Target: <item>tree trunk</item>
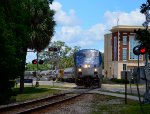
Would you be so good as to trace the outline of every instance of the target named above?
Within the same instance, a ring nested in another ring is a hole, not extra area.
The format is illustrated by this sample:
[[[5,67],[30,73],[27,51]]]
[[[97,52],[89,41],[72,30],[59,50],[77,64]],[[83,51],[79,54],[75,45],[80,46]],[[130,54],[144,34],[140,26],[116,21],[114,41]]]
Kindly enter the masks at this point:
[[[21,53],[21,57],[22,55],[20,62],[21,69],[20,70],[20,93],[23,93],[24,91],[24,76],[25,66],[26,60],[27,48],[26,48],[21,51],[24,53]]]
[[[24,73],[20,75],[20,93],[23,93],[24,89]]]

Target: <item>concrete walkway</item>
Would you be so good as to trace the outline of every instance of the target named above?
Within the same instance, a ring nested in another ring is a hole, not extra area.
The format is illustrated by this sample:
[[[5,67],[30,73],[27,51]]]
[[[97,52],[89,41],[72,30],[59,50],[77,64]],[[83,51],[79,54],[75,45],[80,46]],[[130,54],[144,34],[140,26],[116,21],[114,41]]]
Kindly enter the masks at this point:
[[[95,90],[90,91],[87,93],[96,93],[106,95],[113,96],[121,98],[125,98],[125,94],[121,94],[109,92],[104,92],[99,89],[97,89]],[[139,101],[139,97],[137,96],[127,95],[127,99],[131,99],[134,100]],[[143,97],[141,97],[141,101],[143,101]]]

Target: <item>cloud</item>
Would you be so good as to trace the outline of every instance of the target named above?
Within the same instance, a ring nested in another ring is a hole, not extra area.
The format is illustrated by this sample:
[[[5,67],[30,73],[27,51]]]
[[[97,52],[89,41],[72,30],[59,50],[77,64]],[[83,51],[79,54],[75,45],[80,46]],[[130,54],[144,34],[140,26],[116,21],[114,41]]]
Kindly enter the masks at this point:
[[[56,32],[55,36],[53,38],[54,41],[61,40],[66,42],[67,44],[67,45],[75,47],[73,46],[79,46],[85,48],[85,47],[89,47],[89,48],[94,44],[96,43],[94,42],[98,42],[102,40],[103,41],[105,27],[101,24],[97,24],[93,26],[88,29],[83,29],[79,26],[71,26],[73,27],[67,26],[62,26],[60,30]]]
[[[52,41],[56,41],[60,40],[65,42],[66,43],[70,43],[75,41],[76,38],[77,40],[80,36],[82,32],[82,28],[81,30],[80,26],[71,26],[73,27],[69,26],[63,26],[58,30],[57,29],[56,33],[52,39]]]
[[[109,28],[113,27],[111,26],[115,26],[117,25],[117,21],[119,18],[119,20],[118,24],[121,25],[130,25],[141,26],[142,24],[145,20],[145,16],[142,14],[141,14],[139,9],[137,9],[128,13],[126,12],[120,12],[122,11],[116,12],[106,11],[104,15],[104,17],[106,21],[106,26]]]
[[[95,23],[96,24],[91,26],[91,27],[84,29],[81,24],[82,20],[77,17],[74,9],[70,9],[68,12],[63,10],[62,8],[63,8],[61,4],[59,2],[55,1],[54,1],[52,5],[50,5],[50,8],[56,11],[55,16],[55,20],[57,24],[56,29],[56,31],[54,37],[52,38],[54,41],[58,41],[59,40],[64,41],[67,45],[72,47],[76,46],[80,46],[82,48],[93,48],[101,50],[103,52],[104,47],[104,43],[103,38],[104,40],[104,34],[105,34],[111,31],[109,31],[112,27],[117,25],[117,20],[119,19],[118,25],[129,25],[142,26],[142,24],[145,20],[145,16],[142,14],[141,14],[139,9],[135,9],[135,10],[130,12],[118,11],[106,11],[103,16],[104,17],[104,21],[103,22]]]
[[[111,31],[109,31],[112,27],[117,25],[117,20],[119,19],[118,25],[137,25],[141,26],[145,19],[144,15],[140,13],[141,12],[137,9],[128,13],[128,12],[115,11],[111,12],[112,11],[106,11],[103,16],[104,16],[104,23],[100,22],[88,28],[84,29],[80,26],[83,26],[76,20],[80,20],[76,17],[75,12],[72,8],[69,12],[67,16],[67,12],[63,11],[62,8],[61,4],[57,2],[54,2],[54,9],[57,11],[56,14],[55,18],[57,23],[61,24],[59,31],[56,31],[56,33],[53,39],[54,40],[61,40],[65,42],[66,42],[67,45],[72,46],[88,47],[92,47],[93,45],[97,45],[97,47],[102,40],[103,42],[104,37],[104,33],[105,34]]]
[[[54,1],[52,5],[50,5],[50,8],[54,10],[56,12],[54,17],[56,22],[58,22],[56,23],[62,26],[74,26],[75,24],[75,26],[81,23],[80,19],[75,16],[75,11],[72,9],[70,9],[69,13],[68,11],[68,15],[65,11],[62,10],[62,6],[59,2],[55,1],[55,3]]]
[[[49,7],[57,12],[61,11],[62,5],[58,2],[53,2],[53,3],[49,5]]]
[[[89,35],[91,39],[92,38],[94,40],[103,40],[103,36],[105,31],[105,27],[104,24],[96,24],[92,26],[87,30],[86,31],[86,37],[89,37]]]

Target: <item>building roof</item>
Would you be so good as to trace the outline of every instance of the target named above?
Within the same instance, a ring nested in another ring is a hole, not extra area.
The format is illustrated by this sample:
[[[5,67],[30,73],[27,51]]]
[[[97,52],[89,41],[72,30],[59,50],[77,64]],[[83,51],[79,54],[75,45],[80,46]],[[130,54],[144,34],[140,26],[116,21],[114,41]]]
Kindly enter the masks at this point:
[[[113,28],[109,31],[114,32],[118,32],[118,30],[121,31],[133,31],[134,33],[134,30],[143,29],[145,29],[145,27],[141,26],[133,26],[123,25],[119,25],[117,26],[111,27]]]

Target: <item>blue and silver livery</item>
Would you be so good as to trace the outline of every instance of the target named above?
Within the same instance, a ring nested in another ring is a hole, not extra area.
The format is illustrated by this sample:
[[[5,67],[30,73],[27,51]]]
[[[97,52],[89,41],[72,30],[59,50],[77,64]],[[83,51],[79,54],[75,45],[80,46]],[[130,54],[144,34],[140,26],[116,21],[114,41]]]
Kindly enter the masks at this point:
[[[75,69],[76,77],[76,84],[79,85],[84,86],[88,86],[97,85],[99,87],[101,86],[102,70],[102,59],[100,51],[93,49],[84,49],[77,51],[74,56]]]

